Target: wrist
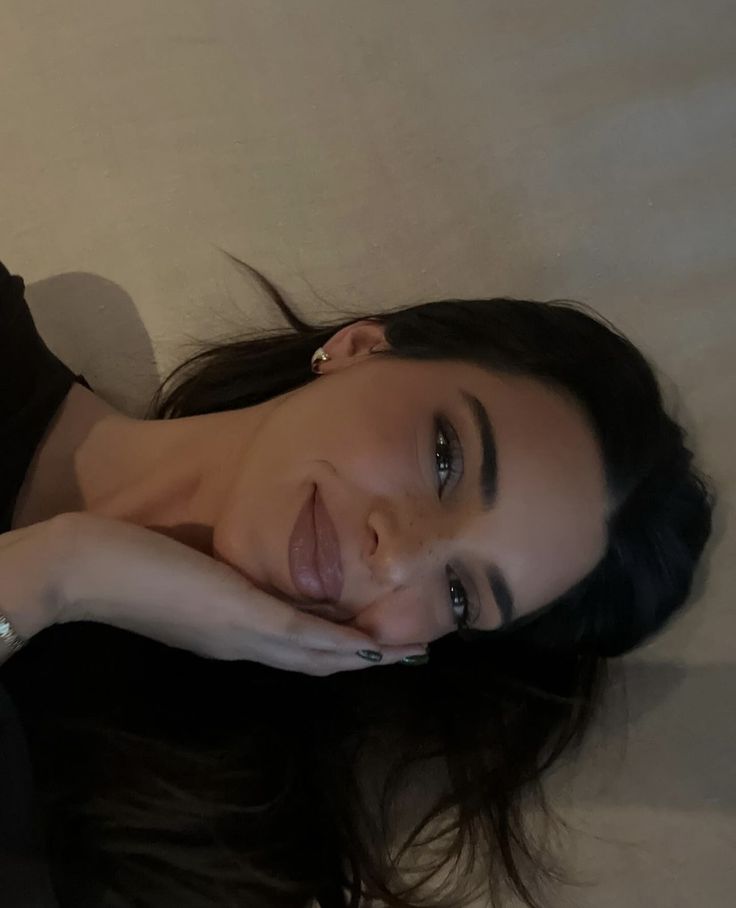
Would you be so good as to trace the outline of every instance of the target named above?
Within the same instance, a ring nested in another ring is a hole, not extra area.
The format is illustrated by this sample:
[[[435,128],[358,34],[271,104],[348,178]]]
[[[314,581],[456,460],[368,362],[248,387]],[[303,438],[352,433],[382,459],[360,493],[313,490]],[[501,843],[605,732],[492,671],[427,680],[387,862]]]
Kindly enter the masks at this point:
[[[69,557],[71,543],[68,521],[59,516],[27,526],[8,531],[0,536],[0,663],[6,660],[36,634],[60,620],[63,603],[63,578]]]
[[[18,634],[13,624],[4,612],[0,612],[0,664],[20,649],[22,648],[26,641]]]

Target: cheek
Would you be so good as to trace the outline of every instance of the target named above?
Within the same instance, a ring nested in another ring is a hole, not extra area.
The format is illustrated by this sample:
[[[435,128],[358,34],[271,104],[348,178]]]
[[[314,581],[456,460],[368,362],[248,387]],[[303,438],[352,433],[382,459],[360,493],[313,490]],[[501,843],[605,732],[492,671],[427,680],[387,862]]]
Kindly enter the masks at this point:
[[[353,483],[375,494],[388,494],[412,477],[411,473],[413,449],[409,447],[410,433],[405,424],[393,430],[377,421],[361,422],[358,426],[346,422],[323,433],[316,454],[331,464],[340,476],[347,482]]]
[[[437,597],[423,596],[414,590],[406,590],[384,596],[365,607],[351,623],[351,625],[370,634],[377,642],[389,645],[397,645],[426,644],[455,630],[448,602],[447,615],[443,615],[436,602]]]
[[[308,448],[309,456],[329,461],[344,478],[378,494],[388,494],[397,488],[404,489],[417,481],[417,423],[416,410],[402,401],[392,401],[389,392],[372,390],[369,396],[356,395],[347,406],[342,402],[324,412]]]

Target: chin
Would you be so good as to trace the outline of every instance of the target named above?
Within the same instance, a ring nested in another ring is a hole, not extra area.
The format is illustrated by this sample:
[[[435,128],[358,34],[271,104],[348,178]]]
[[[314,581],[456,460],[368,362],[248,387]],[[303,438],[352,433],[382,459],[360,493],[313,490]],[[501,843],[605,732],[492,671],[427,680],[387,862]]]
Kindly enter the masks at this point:
[[[275,587],[266,581],[259,578],[252,574],[247,572],[244,568],[236,563],[230,561],[219,552],[213,551],[211,554],[214,559],[226,565],[235,571],[252,586],[267,594],[290,604],[295,604],[292,596]]]
[[[261,588],[261,583],[253,576],[248,573],[240,566],[236,563],[230,560],[220,552],[214,549],[209,553],[211,557],[217,561],[227,566],[235,571],[252,585]]]

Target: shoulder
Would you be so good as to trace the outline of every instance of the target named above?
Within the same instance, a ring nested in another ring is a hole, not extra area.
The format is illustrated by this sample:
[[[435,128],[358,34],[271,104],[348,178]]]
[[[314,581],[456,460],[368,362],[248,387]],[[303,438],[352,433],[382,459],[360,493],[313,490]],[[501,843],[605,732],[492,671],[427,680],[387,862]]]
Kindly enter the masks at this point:
[[[21,288],[21,294],[24,287],[23,278],[19,275],[12,274],[6,265],[0,259],[0,292],[5,293],[9,288],[13,290],[17,289],[19,285]]]
[[[25,306],[25,283],[23,277],[17,274],[13,274],[4,263],[0,260],[0,314],[3,318],[3,324],[6,324],[6,320],[9,316],[14,319],[23,318],[21,314]]]

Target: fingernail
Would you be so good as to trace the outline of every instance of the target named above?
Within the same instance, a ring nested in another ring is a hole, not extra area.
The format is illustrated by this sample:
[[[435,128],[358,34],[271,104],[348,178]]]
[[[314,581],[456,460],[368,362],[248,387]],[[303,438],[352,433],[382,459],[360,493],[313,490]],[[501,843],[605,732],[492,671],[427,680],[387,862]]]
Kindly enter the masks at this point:
[[[429,659],[429,655],[423,654],[425,655],[418,655],[410,656],[406,657],[401,660],[402,664],[411,665],[419,665],[427,663]]]
[[[364,659],[368,661],[375,662],[379,662],[383,660],[383,655],[379,652],[371,650],[357,650],[357,655]]]

